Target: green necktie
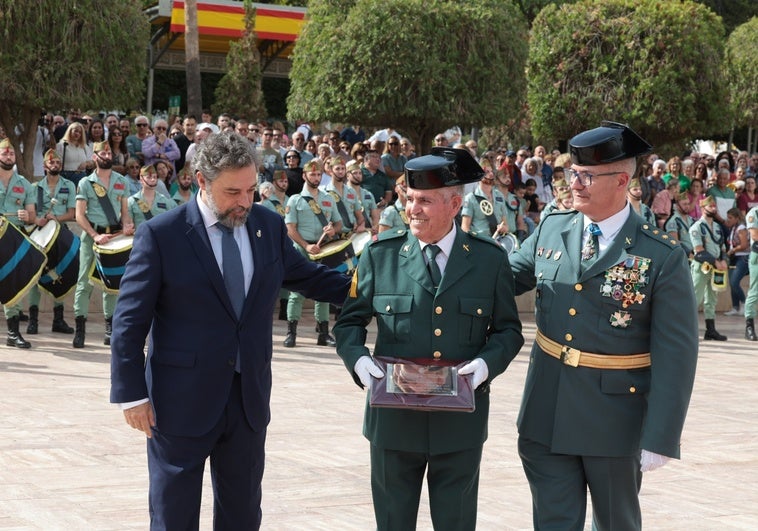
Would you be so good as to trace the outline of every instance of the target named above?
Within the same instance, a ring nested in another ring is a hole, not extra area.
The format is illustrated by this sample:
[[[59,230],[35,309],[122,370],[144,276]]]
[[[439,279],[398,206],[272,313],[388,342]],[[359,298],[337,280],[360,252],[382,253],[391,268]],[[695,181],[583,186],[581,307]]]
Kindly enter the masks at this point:
[[[427,266],[434,288],[437,289],[441,283],[442,274],[436,261],[436,255],[440,252],[440,248],[437,245],[431,244],[424,247],[424,252],[428,260]]]

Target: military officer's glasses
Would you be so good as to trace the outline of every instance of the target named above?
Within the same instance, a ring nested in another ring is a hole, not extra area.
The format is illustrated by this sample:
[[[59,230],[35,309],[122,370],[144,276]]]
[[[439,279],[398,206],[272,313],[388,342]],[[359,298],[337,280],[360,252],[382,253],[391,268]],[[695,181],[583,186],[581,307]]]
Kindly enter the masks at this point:
[[[570,169],[566,169],[565,172],[569,178],[569,180],[572,184],[576,179],[584,187],[591,186],[594,178],[604,176],[616,175],[623,172],[611,172],[596,174],[586,171],[577,172],[576,170]]]

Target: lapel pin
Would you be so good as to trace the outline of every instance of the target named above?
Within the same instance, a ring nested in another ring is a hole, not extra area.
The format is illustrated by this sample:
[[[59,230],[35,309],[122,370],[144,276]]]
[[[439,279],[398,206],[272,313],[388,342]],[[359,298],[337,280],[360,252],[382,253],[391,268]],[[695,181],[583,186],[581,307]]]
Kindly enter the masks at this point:
[[[463,244],[463,248],[468,252],[470,251],[470,249],[468,245],[467,244]]]
[[[627,237],[626,236],[625,241],[627,245],[631,245],[632,241],[631,242],[631,238]]]
[[[261,230],[259,230],[261,229],[257,230],[256,235],[259,239],[261,236]]]
[[[409,250],[409,246],[407,245],[403,247],[403,251],[406,252],[410,251]]]

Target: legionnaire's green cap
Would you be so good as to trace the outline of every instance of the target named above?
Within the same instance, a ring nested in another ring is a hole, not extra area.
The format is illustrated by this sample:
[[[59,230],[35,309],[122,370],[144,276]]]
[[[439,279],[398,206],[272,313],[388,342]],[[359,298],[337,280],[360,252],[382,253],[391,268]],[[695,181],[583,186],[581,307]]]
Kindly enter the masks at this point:
[[[7,137],[1,140],[0,141],[0,151],[10,150],[14,148],[13,147],[9,139]]]
[[[304,164],[303,168],[303,172],[314,171],[323,171],[322,168],[320,161],[316,159],[313,159]]]
[[[61,160],[61,158],[57,151],[53,149],[48,149],[45,153],[43,157],[44,162],[49,162],[53,160]]]
[[[562,188],[566,187],[565,188],[569,187],[569,185],[567,181],[563,178],[553,181],[553,189]]]
[[[340,165],[345,165],[345,163],[343,159],[339,157],[331,157],[329,160],[332,167]]]
[[[689,194],[686,192],[682,192],[677,195],[677,200],[680,201],[689,200]]]
[[[709,195],[701,199],[699,203],[700,207],[704,207],[710,205],[715,205],[715,201],[713,196]]]
[[[414,189],[433,189],[476,182],[482,178],[484,171],[467,149],[440,147],[433,147],[430,154],[412,159],[406,163],[405,172],[408,187]]]
[[[601,165],[635,157],[650,153],[653,149],[651,145],[625,124],[607,121],[603,121],[600,127],[580,133],[569,140],[569,149],[573,163],[584,166]]]
[[[351,161],[347,164],[346,168],[347,172],[358,171],[362,170],[361,169],[360,164],[356,161]]]
[[[106,141],[103,141],[99,142],[95,142],[93,146],[93,152],[98,153],[102,151],[110,151],[110,147],[108,142]]]
[[[278,180],[283,178],[287,178],[286,174],[284,170],[275,170],[273,174],[273,180]]]
[[[641,188],[641,183],[639,179],[635,178],[634,178],[629,181],[627,188],[628,190],[634,188]]]
[[[140,170],[140,175],[141,177],[145,177],[151,174],[156,174],[157,176],[157,172],[154,166],[155,165],[145,165],[147,166],[143,166]]]

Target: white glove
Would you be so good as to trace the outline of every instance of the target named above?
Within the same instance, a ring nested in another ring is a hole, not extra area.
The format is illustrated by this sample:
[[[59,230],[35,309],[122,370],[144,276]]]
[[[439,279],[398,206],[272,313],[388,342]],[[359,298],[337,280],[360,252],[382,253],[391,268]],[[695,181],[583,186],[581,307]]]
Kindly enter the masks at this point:
[[[367,387],[371,386],[371,377],[380,378],[384,376],[384,372],[376,365],[370,356],[361,356],[354,365],[354,371],[363,385]]]
[[[462,375],[471,374],[473,373],[472,383],[474,390],[485,381],[487,380],[489,372],[486,362],[480,358],[475,358],[460,369],[459,368],[458,374]]]
[[[665,465],[669,461],[669,457],[654,453],[643,449],[641,452],[641,462],[640,469],[642,473],[652,471]]]

